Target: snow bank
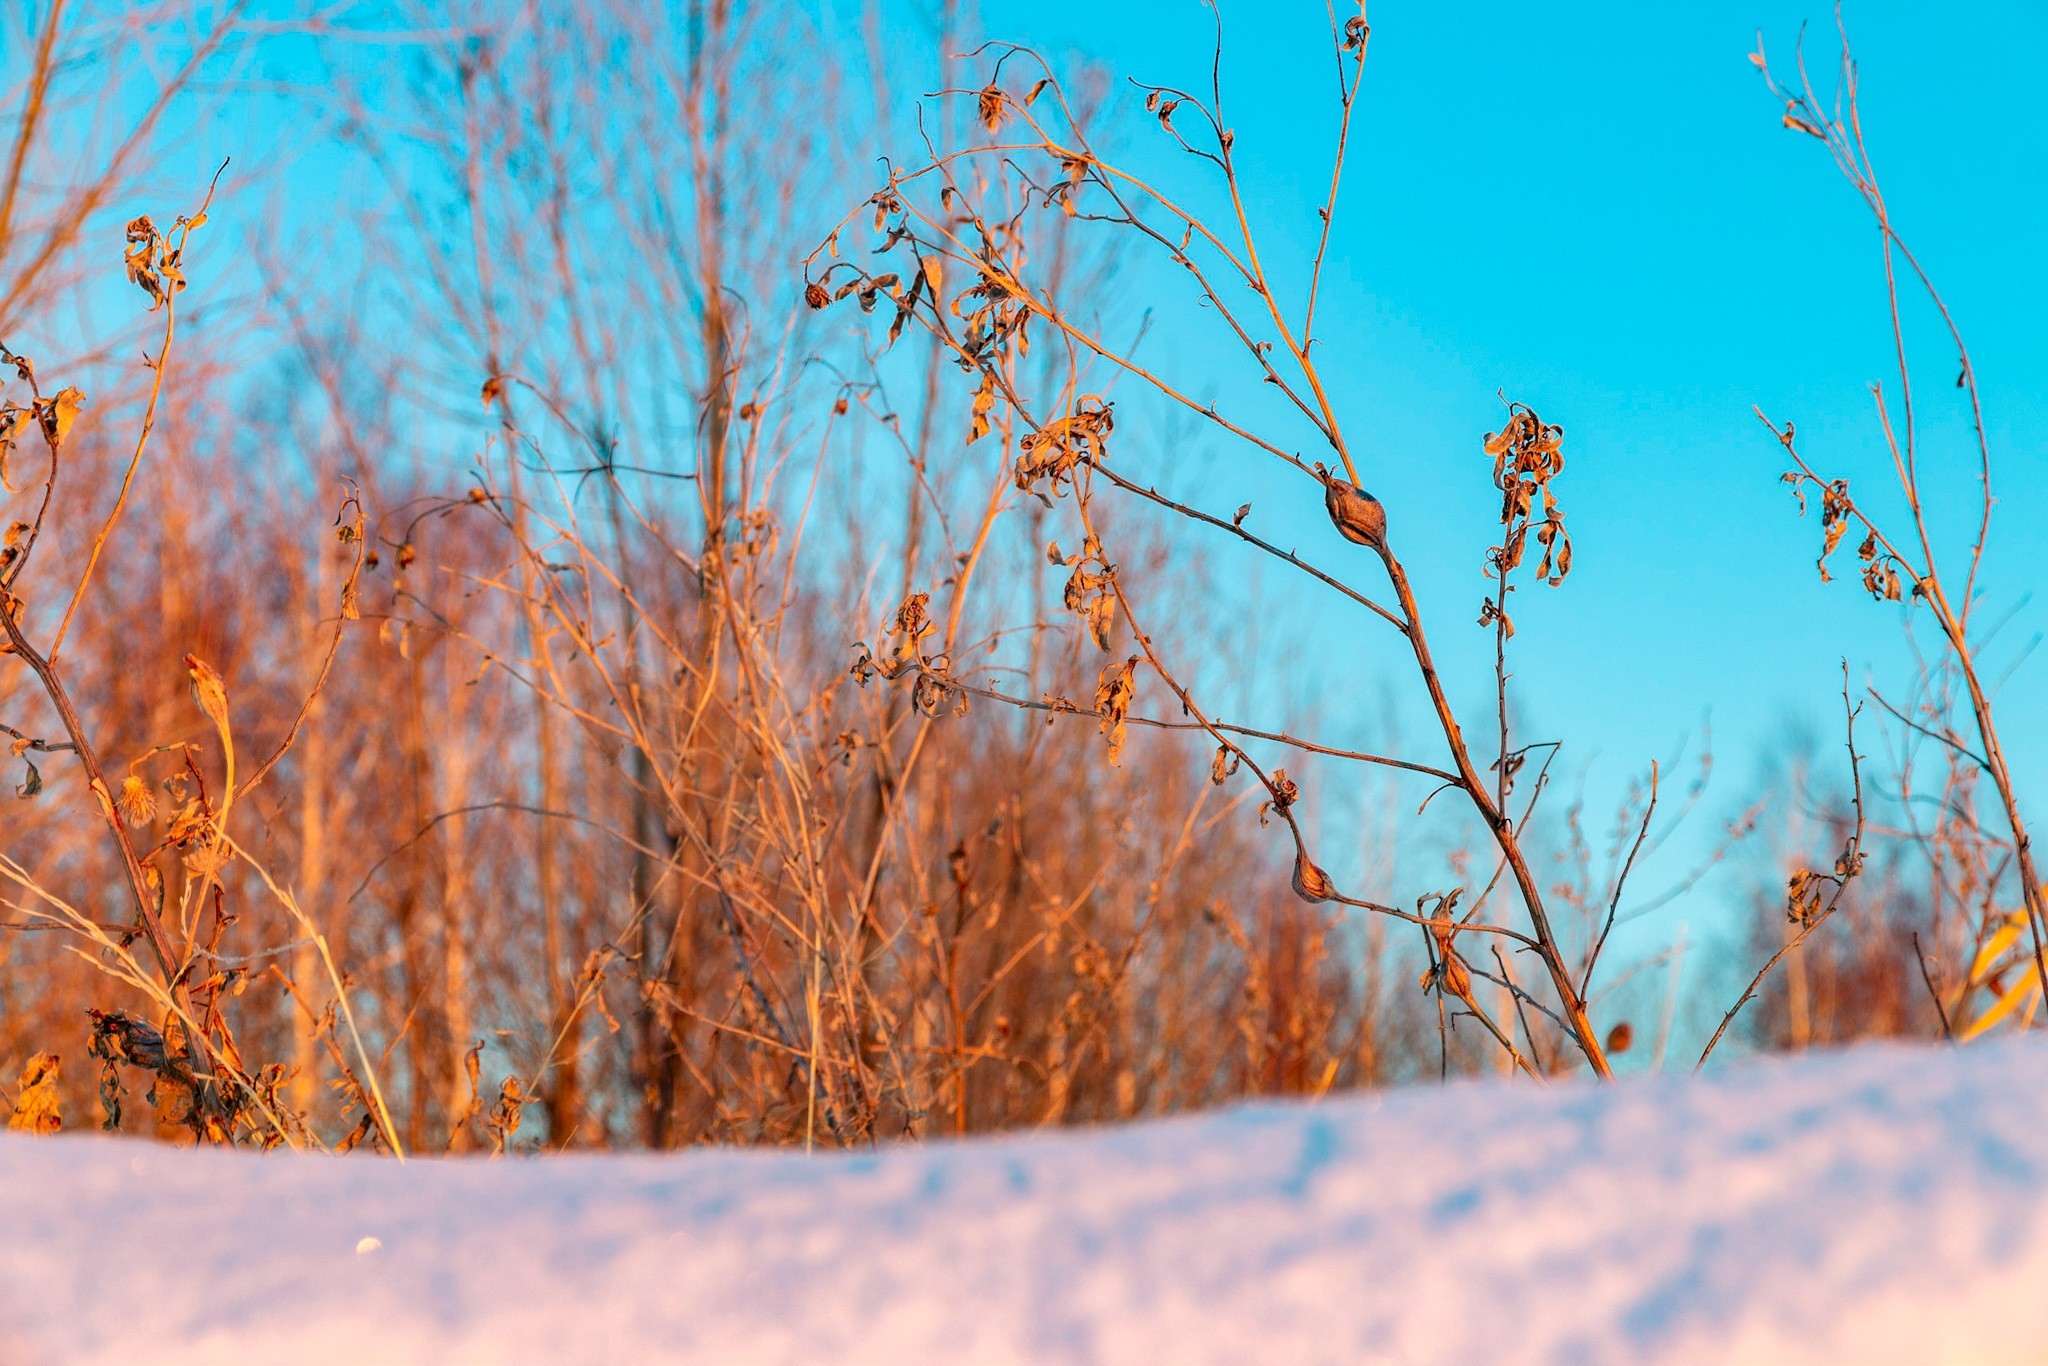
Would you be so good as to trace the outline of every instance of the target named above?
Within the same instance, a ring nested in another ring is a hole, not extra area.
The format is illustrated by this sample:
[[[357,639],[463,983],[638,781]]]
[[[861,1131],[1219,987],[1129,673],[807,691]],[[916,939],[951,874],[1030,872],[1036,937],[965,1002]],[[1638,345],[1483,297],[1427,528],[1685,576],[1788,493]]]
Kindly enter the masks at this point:
[[[1708,1079],[1631,1080],[1610,1088],[1478,1085],[1231,1111],[1187,1120],[830,1157],[710,1151],[675,1156],[410,1163],[167,1150],[121,1140],[0,1136],[0,1362],[420,1366],[462,1363],[807,1363],[972,1366],[1435,1363],[2015,1363],[2048,1355],[2048,1045],[2020,1042],[1959,1052],[1881,1048],[1747,1065]]]

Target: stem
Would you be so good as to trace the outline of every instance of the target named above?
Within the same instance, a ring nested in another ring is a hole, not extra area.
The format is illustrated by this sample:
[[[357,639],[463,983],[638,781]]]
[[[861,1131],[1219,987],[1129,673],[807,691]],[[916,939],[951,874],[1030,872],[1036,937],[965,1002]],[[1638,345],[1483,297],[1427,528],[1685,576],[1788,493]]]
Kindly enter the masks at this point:
[[[1613,1074],[1586,1013],[1584,1001],[1575,988],[1547,916],[1533,871],[1528,865],[1511,824],[1489,796],[1484,781],[1476,771],[1431,657],[1412,590],[1401,564],[1390,550],[1379,549],[1407,623],[1406,632],[1458,773],[1458,784],[1478,811],[1513,874],[1534,929],[1538,954],[1551,978],[1565,1018],[1577,1044],[1598,1076],[1610,1080]]]

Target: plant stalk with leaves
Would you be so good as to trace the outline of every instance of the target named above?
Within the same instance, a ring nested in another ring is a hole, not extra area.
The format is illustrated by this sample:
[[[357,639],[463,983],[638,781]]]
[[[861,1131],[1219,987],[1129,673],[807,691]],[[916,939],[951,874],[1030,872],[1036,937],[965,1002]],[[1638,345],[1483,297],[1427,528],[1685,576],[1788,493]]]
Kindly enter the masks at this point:
[[[1493,784],[1483,776],[1448,698],[1386,510],[1365,490],[1316,353],[1317,301],[1369,37],[1363,11],[1331,27],[1340,123],[1307,296],[1297,313],[1284,306],[1260,251],[1223,106],[1219,51],[1206,96],[1147,85],[1145,105],[1167,139],[1213,172],[1225,207],[1220,226],[1095,149],[1067,96],[1042,59],[1026,48],[991,45],[991,73],[980,88],[942,91],[942,98],[972,101],[986,139],[962,147],[929,147],[925,160],[899,170],[806,261],[806,299],[815,309],[852,296],[864,311],[888,305],[892,341],[913,320],[941,341],[976,385],[974,441],[999,406],[1027,431],[1013,471],[1016,491],[1050,504],[1070,492],[1086,541],[1081,555],[1048,554],[1070,571],[1066,604],[1084,617],[1099,648],[1110,650],[1113,622],[1124,622],[1133,649],[1128,661],[1104,667],[1095,705],[1115,760],[1135,692],[1135,670],[1145,668],[1218,746],[1218,771],[1249,771],[1295,842],[1295,887],[1302,896],[1411,920],[1426,928],[1436,967],[1427,981],[1439,992],[1460,979],[1454,933],[1494,934],[1535,955],[1550,985],[1553,1014],[1593,1072],[1611,1074],[1523,841],[1523,825],[1507,808],[1512,760],[1505,735],[1505,581],[1532,533],[1544,550],[1539,576],[1558,583],[1570,567],[1570,545],[1548,483],[1562,464],[1556,432],[1517,404],[1503,433],[1487,438],[1504,498],[1505,541],[1490,557],[1502,595],[1487,620],[1500,626],[1503,741]],[[1445,896],[1425,915],[1342,894],[1313,858],[1294,808],[1300,793],[1283,768],[1263,766],[1241,743],[1253,730],[1211,717],[1144,627],[1092,509],[1096,479],[1205,526],[1220,528],[1346,595],[1404,638],[1446,749],[1449,767],[1353,755],[1401,771],[1433,773],[1467,800],[1516,888],[1529,929],[1450,918]],[[1326,446],[1342,474],[1290,452],[1283,438],[1226,415],[1141,361],[1088,315],[1088,301],[1063,299],[1036,277],[1027,258],[1036,218],[1055,213],[1077,225],[1133,235],[1188,277],[1195,295],[1250,358],[1260,382],[1275,389]],[[1111,466],[1112,403],[1090,389],[1089,370],[1142,384],[1237,442],[1318,482],[1338,533],[1376,554],[1396,600],[1393,609],[1242,528],[1249,506],[1225,523]],[[1017,388],[1014,363],[1034,345],[1056,347],[1068,376],[1054,394],[1029,397]],[[839,257],[839,239],[869,215],[876,251],[904,262],[893,272]],[[1459,1001],[1520,1062],[1521,1054],[1467,992]],[[1029,84],[1009,79],[1016,67],[1029,69]]]

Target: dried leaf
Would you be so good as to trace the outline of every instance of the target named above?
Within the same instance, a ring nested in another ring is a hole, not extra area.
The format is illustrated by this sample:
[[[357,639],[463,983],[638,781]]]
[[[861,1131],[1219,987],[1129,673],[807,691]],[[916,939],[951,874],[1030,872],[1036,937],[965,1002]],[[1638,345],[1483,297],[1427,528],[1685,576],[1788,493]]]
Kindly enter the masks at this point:
[[[989,415],[994,409],[996,396],[994,374],[984,371],[974,396],[968,441],[970,445],[987,434],[991,427]]]
[[[1107,652],[1111,647],[1116,608],[1116,601],[1113,593],[1105,589],[1090,602],[1087,611],[1087,622],[1092,639],[1099,649]]]
[[[1973,961],[1968,980],[1974,985],[1983,981],[1998,958],[2017,941],[2027,924],[2025,912],[2017,912],[2007,917],[2005,922],[1984,944]]]
[[[1135,669],[1139,658],[1133,655],[1121,666],[1106,666],[1100,673],[1095,703],[1101,733],[1107,737],[1110,762],[1117,766],[1125,739],[1125,721],[1135,693]]]
[[[86,404],[85,394],[75,386],[68,386],[50,399],[43,402],[39,414],[46,438],[53,448],[60,447],[68,436],[78,414]]]
[[[1796,868],[1788,878],[1786,900],[1787,920],[1809,925],[1823,910],[1823,893],[1827,880],[1807,868]]]
[[[2038,974],[2030,970],[1996,998],[1993,1004],[1957,1035],[1958,1042],[1966,1042],[1988,1032],[2021,1005],[2031,1005],[2041,989]]]
[[[210,878],[218,875],[233,859],[233,851],[224,840],[219,840],[210,825],[198,832],[197,838],[181,852],[181,862],[190,873],[200,878]]]
[[[1219,744],[1212,761],[1211,780],[1213,784],[1220,785],[1237,771],[1240,761],[1239,755],[1227,745]]]
[[[9,1130],[39,1135],[55,1134],[63,1128],[58,1092],[59,1057],[51,1053],[36,1053],[28,1059],[20,1075],[13,1112],[8,1123]]]
[[[9,470],[9,459],[15,446],[36,416],[30,409],[9,405],[0,409],[0,484],[9,492],[20,492],[26,485],[17,487],[12,482]]]
[[[184,1068],[173,1064],[185,1051],[185,1036],[182,1024],[174,1018],[167,1023],[162,1035],[164,1065],[158,1072],[149,1095],[154,1102],[157,1138],[176,1146],[187,1147],[196,1144],[200,1111],[196,1090]]]
[[[152,298],[151,311],[162,305],[166,297],[163,278],[159,271],[161,238],[151,218],[146,214],[130,220],[126,228],[126,239],[129,244],[123,256],[129,279]]]
[[[927,610],[930,599],[930,593],[919,591],[907,595],[894,614],[891,633],[903,637],[913,643],[937,630],[936,622],[930,621]]]
[[[1047,420],[1023,438],[1014,471],[1015,483],[1020,490],[1035,493],[1048,504],[1051,499],[1034,487],[1041,479],[1047,480],[1051,496],[1058,496],[1064,484],[1072,479],[1079,464],[1107,459],[1107,440],[1114,427],[1113,405],[1093,393],[1081,396],[1067,415]]]
[[[498,1098],[485,1123],[492,1134],[495,1153],[502,1153],[520,1126],[523,1109],[530,1099],[518,1077],[508,1075],[502,1081]]]

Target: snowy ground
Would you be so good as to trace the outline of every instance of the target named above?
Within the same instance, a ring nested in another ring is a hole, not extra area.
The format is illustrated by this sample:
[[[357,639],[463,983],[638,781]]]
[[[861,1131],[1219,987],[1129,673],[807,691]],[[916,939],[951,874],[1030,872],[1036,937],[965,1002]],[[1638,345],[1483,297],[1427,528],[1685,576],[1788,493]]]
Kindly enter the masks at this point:
[[[0,1136],[0,1362],[401,1366],[467,1363],[834,1363],[904,1366],[1465,1363],[2043,1363],[2048,1350],[2048,1045],[2024,1042],[1953,1052],[1876,1048],[1733,1068],[1713,1078],[1628,1081],[1611,1088],[1476,1085],[1235,1111],[1174,1122],[831,1157],[706,1151],[677,1156],[412,1163],[175,1151],[120,1140]]]

